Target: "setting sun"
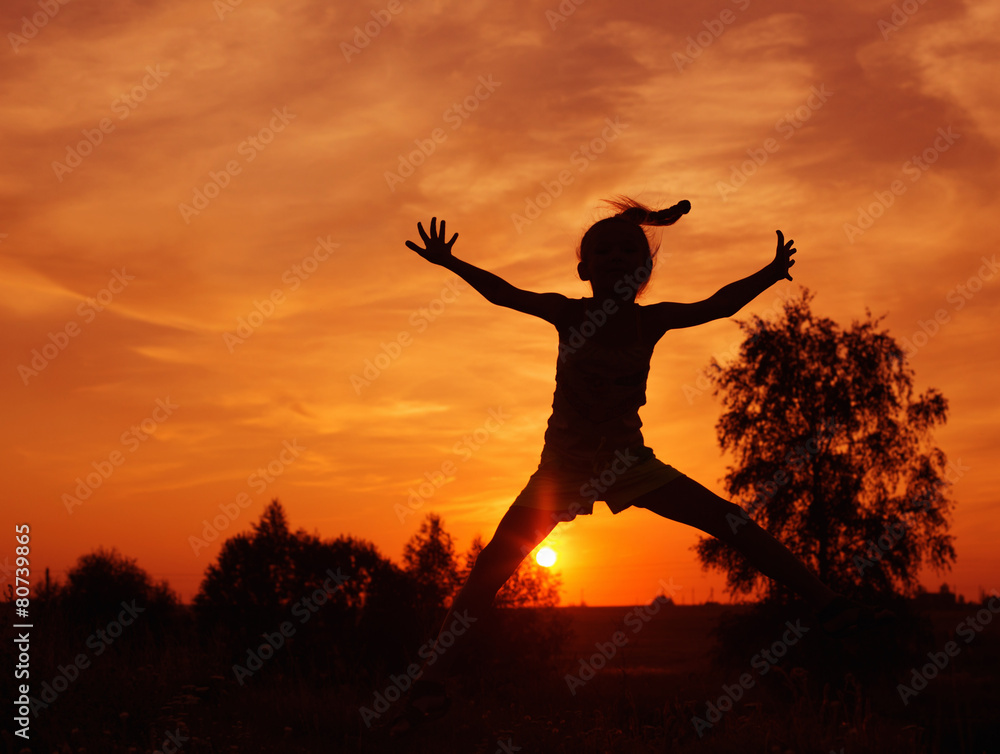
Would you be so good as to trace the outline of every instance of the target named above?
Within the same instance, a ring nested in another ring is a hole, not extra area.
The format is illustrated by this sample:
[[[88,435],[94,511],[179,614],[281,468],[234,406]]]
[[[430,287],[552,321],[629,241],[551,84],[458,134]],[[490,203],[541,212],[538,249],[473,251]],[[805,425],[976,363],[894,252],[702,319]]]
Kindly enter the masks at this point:
[[[557,561],[557,553],[549,547],[543,547],[537,552],[535,557],[536,561],[540,566],[547,567],[551,567]]]

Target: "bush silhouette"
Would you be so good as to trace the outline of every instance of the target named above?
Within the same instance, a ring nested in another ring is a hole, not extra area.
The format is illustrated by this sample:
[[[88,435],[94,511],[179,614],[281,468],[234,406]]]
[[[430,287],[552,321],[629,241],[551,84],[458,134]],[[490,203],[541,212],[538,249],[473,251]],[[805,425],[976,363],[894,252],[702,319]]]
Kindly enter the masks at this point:
[[[283,506],[276,499],[267,506],[250,533],[239,533],[225,541],[216,562],[209,566],[193,604],[203,635],[213,634],[230,648],[234,662],[242,662],[263,636],[277,632],[282,624],[289,624],[293,632],[272,667],[293,667],[302,674],[336,677],[355,672],[361,664],[371,667],[396,664],[417,638],[415,614],[416,586],[404,572],[381,555],[371,543],[345,536],[325,541],[302,530],[291,532]]]
[[[175,618],[179,600],[166,581],[154,582],[147,572],[138,566],[136,560],[124,556],[115,549],[100,548],[94,552],[81,556],[74,567],[68,572],[65,584],[52,586],[48,589],[52,600],[70,622],[86,630],[105,626],[111,621],[116,620],[123,609],[123,603],[143,610],[137,621],[144,631],[151,631],[154,636],[161,637],[164,626]]]

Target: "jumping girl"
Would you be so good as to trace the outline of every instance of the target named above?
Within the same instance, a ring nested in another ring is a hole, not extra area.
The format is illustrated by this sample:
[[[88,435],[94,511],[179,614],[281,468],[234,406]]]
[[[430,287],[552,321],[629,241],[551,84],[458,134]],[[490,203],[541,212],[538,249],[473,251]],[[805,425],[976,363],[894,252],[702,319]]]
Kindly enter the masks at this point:
[[[519,289],[497,276],[453,256],[452,249],[458,233],[445,243],[445,223],[432,218],[429,236],[418,222],[423,248],[408,240],[405,245],[428,261],[456,273],[492,303],[544,319],[556,328],[559,338],[555,393],[538,468],[502,519],[490,543],[482,549],[464,586],[455,598],[441,630],[446,632],[458,616],[481,616],[522,561],[559,523],[593,512],[593,503],[604,500],[614,514],[634,506],[697,528],[734,546],[762,573],[794,590],[816,609],[823,627],[838,635],[862,628],[873,620],[871,610],[838,595],[821,582],[788,549],[749,518],[741,509],[658,459],[644,443],[638,411],[643,404],[653,347],[667,331],[731,317],[766,289],[789,276],[796,250],[778,230],[775,259],[754,274],[724,286],[710,297],[695,303],[636,304],[650,277],[658,244],[652,246],[643,226],[670,226],[691,209],[688,200],[657,211],[624,197],[608,202],[619,212],[590,226],[579,243],[577,273],[590,284],[593,296],[574,300],[557,293],[537,293]],[[454,648],[426,667],[411,693],[405,711],[391,729],[397,734],[444,714],[450,705],[444,686]],[[595,476],[603,482],[599,487],[591,483]]]

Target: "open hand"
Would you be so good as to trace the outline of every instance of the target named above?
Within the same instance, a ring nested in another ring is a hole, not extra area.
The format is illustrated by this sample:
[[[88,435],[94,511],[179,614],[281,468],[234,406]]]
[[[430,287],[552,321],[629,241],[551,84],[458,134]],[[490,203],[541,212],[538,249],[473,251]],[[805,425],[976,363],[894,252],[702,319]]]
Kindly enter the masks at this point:
[[[772,265],[775,269],[779,280],[784,279],[792,280],[789,270],[796,262],[790,257],[797,252],[793,245],[794,241],[790,240],[786,243],[781,231],[777,229],[777,249],[775,258]]]
[[[442,220],[439,234],[436,227],[436,216],[430,223],[430,236],[424,231],[422,224],[418,222],[418,230],[427,248],[422,248],[412,241],[406,241],[406,246],[416,252],[425,259],[435,264],[442,265],[452,257],[451,248],[457,238],[457,232],[446,244],[444,240],[445,234],[445,221]]]

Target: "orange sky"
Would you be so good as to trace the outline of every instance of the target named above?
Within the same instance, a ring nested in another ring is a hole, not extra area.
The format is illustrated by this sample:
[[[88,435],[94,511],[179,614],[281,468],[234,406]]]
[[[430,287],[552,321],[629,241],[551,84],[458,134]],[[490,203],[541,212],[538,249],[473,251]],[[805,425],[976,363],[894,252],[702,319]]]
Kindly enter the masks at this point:
[[[249,502],[224,534],[248,528],[271,497],[281,498],[293,525],[330,537],[346,532],[369,540],[395,561],[426,511],[439,512],[463,552],[477,532],[487,537],[537,464],[552,395],[557,337],[549,324],[490,304],[403,246],[434,213],[460,234],[455,254],[532,290],[588,295],[575,273],[574,247],[606,197],[623,192],[660,205],[688,198],[694,209],[663,235],[662,257],[645,300],[697,300],[770,261],[777,227],[799,248],[794,278],[761,295],[740,316],[772,310],[801,283],[815,291],[814,311],[846,325],[869,307],[898,338],[909,338],[943,309],[942,325],[912,356],[919,390],[938,387],[950,401],[950,419],[935,440],[964,470],[954,487],[957,564],[949,575],[926,574],[931,589],[946,580],[970,597],[997,585],[998,351],[992,323],[1000,314],[1000,287],[990,266],[998,247],[995,201],[1000,114],[995,92],[1000,5],[977,2],[904,3],[894,18],[892,2],[822,5],[748,0],[670,4],[586,2],[514,2],[336,4],[187,1],[43,4],[6,2],[2,22],[0,223],[4,492],[3,531],[24,520],[33,526],[33,566],[62,574],[81,553],[112,544],[190,599],[222,539],[195,554],[190,542],[223,507]],[[648,603],[671,578],[685,601],[723,595],[724,577],[702,572],[692,550],[694,531],[634,509],[613,518],[602,503],[597,513],[552,536],[569,603]],[[725,320],[665,336],[653,359],[643,431],[659,457],[720,493],[726,466],[713,430],[721,408],[709,393],[696,394],[700,369],[740,340],[737,325]],[[396,515],[411,489],[442,468],[453,472],[413,516]],[[62,498],[98,467],[112,473],[70,513]],[[494,411],[505,419],[474,452],[465,443]],[[386,366],[369,385],[357,387],[368,359]],[[876,216],[856,229],[860,207]],[[378,356],[401,338],[396,358]]]

